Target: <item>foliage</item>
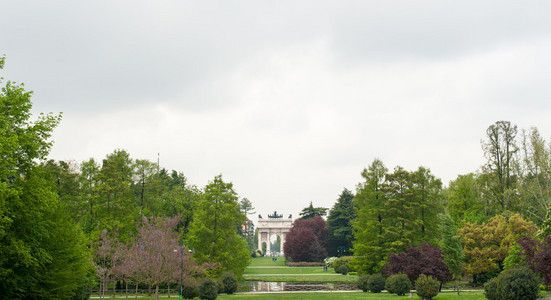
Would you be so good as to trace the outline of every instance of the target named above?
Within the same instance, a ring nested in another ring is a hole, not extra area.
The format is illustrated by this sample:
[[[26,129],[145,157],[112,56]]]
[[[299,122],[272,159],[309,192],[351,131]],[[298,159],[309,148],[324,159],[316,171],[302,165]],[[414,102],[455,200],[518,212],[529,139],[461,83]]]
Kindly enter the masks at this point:
[[[354,239],[351,222],[355,217],[354,203],[353,202],[354,194],[345,188],[334,205],[330,210],[327,220],[327,223],[330,233],[332,243],[334,246],[329,253],[332,255],[338,255],[337,250],[349,252],[352,247],[352,243]]]
[[[284,251],[286,259],[290,258],[294,261],[321,262],[326,257],[327,251],[328,230],[327,230],[325,221],[319,216],[312,219],[298,219],[293,222],[293,226],[287,234],[284,246]]]
[[[218,285],[216,281],[210,278],[205,278],[201,283],[199,287],[199,298],[205,300],[213,300],[217,298],[218,294]]]
[[[546,236],[542,242],[529,237],[524,237],[520,238],[517,242],[522,248],[521,252],[523,255],[523,261],[537,274],[542,278],[543,284],[547,286],[547,290],[549,290],[551,286],[551,236]]]
[[[523,217],[518,214],[514,214],[507,219],[505,216],[499,215],[492,218],[486,223],[480,224],[463,223],[462,228],[458,231],[461,235],[461,242],[464,248],[463,253],[466,259],[465,270],[467,273],[473,275],[474,282],[480,282],[483,280],[478,280],[479,277],[484,278],[484,273],[489,273],[502,270],[503,262],[507,256],[509,251],[509,247],[519,238],[524,235],[534,236],[537,228],[532,222],[527,222]]]
[[[519,268],[514,268],[503,271],[499,276],[486,283],[485,288],[485,294],[487,299],[494,300],[509,300],[524,299],[528,300],[537,299],[539,291],[540,280],[533,271],[525,267],[517,267]]]
[[[484,187],[485,193],[486,207],[498,213],[508,210],[514,209],[518,201],[517,194],[515,191],[518,177],[518,173],[514,166],[517,164],[516,155],[519,149],[515,139],[517,134],[517,126],[512,124],[508,121],[498,121],[489,126],[486,132],[486,139],[482,143],[482,147],[484,151],[484,155],[487,161],[483,168]]]
[[[333,267],[335,271],[339,270],[342,265],[343,267],[343,265],[347,267],[348,271],[357,271],[355,268],[355,260],[356,258],[352,256],[345,256],[338,258],[333,261]]]
[[[349,271],[348,266],[345,264],[343,264],[339,266],[335,269],[337,273],[339,273],[343,275],[347,275]]]
[[[484,291],[486,299],[493,300],[501,300],[501,298],[499,295],[498,287],[499,285],[499,277],[495,277],[490,280],[484,284]]]
[[[441,282],[446,282],[452,279],[451,275],[447,266],[444,262],[440,249],[436,246],[429,243],[422,243],[417,247],[409,246],[406,252],[402,252],[397,254],[391,253],[388,264],[383,269],[384,274],[388,276],[395,274],[403,273],[407,275],[411,282],[415,282],[421,274],[431,275]]]
[[[377,273],[369,276],[369,278],[367,282],[367,287],[370,292],[375,293],[380,293],[385,287],[385,280],[381,273]]]
[[[222,274],[221,279],[222,282],[224,287],[224,293],[228,294],[232,294],[237,291],[238,286],[237,283],[237,279],[234,274],[229,272],[226,272]]]
[[[441,181],[435,178],[428,169],[421,167],[413,172],[409,172],[400,167],[396,167],[393,173],[388,173],[381,160],[375,160],[370,167],[362,172],[365,182],[359,184],[354,202],[357,208],[357,218],[352,222],[356,239],[354,243],[354,255],[359,257],[359,268],[365,273],[373,273],[381,270],[391,252],[397,253],[406,250],[408,245],[415,245],[423,241],[436,242],[439,236],[439,225],[438,215],[443,209],[441,201]]]
[[[85,238],[67,214],[66,208],[60,200],[55,187],[47,178],[47,173],[37,163],[45,159],[52,145],[49,139],[53,130],[60,123],[61,115],[43,114],[33,117],[31,113],[32,104],[31,100],[32,92],[25,91],[24,86],[8,81],[0,92],[0,284],[1,298],[12,299],[22,298],[37,299],[67,299],[80,296],[90,275],[91,266]],[[0,70],[4,65],[4,58],[0,58]]]
[[[199,284],[196,279],[189,278],[184,281],[182,292],[184,300],[185,299],[194,299],[194,298],[199,296]]]
[[[422,273],[415,282],[415,286],[417,295],[424,299],[429,300],[438,295],[439,291],[439,287],[440,285],[436,278],[432,276],[428,276]]]
[[[299,215],[301,216],[300,219],[313,219],[317,217],[322,217],[326,215],[327,215],[327,208],[319,207],[313,207],[313,203],[311,201],[309,205],[309,206],[303,209]]]
[[[212,271],[219,274],[225,271],[230,271],[240,277],[251,258],[249,252],[247,243],[237,232],[237,227],[244,222],[245,217],[240,211],[237,194],[233,189],[232,183],[225,183],[219,174],[205,188],[204,193],[196,209],[188,236],[188,244],[195,252],[194,256],[199,263],[208,262],[218,263],[221,266]]]
[[[462,247],[460,238],[457,234],[458,229],[450,215],[446,214],[441,216],[441,227],[442,237],[439,244],[442,251],[442,256],[444,257],[444,261],[448,268],[457,283],[456,287],[458,295],[460,291],[460,282],[463,269],[464,256],[462,252],[463,248]]]
[[[411,288],[412,288],[412,284],[410,280],[406,274],[400,273],[392,275],[386,279],[385,286],[386,290],[391,294],[397,294],[398,296],[402,296],[410,292]]]
[[[482,196],[483,195],[479,177],[478,175],[472,173],[465,175],[460,175],[454,180],[450,182],[448,189],[448,203],[447,207],[450,216],[456,224],[460,224],[463,221],[474,223],[480,223],[488,220]]]
[[[366,292],[369,290],[368,286],[368,282],[370,278],[370,276],[365,274],[359,277],[357,283],[357,287],[364,292]]]
[[[333,267],[334,261],[338,258],[336,257],[328,257],[324,259],[324,262],[325,264],[328,268]]]

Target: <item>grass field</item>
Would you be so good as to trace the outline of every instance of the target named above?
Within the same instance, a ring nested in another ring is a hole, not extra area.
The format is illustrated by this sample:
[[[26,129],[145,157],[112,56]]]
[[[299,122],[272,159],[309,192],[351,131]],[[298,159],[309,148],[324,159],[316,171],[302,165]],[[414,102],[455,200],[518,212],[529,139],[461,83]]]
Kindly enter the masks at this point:
[[[253,258],[251,263],[245,270],[244,275],[244,279],[248,281],[260,281],[283,282],[299,282],[320,283],[324,282],[339,283],[352,283],[357,281],[358,276],[354,275],[346,275],[336,274],[331,267],[327,271],[323,271],[323,267],[286,267],[284,258],[279,258],[274,262],[271,257]]]
[[[375,300],[380,299],[386,300],[397,299],[409,299],[409,295],[401,296],[391,295],[387,293],[378,293],[346,292],[296,292],[294,293],[279,292],[275,293],[251,294],[218,295],[218,299],[224,299],[239,300],[243,299],[248,300],[266,300],[270,299],[279,300],[289,300],[294,299],[307,300],[342,299],[346,300],[363,299]],[[484,300],[485,298],[482,292],[464,292],[458,297],[456,293],[446,292],[445,293],[441,293],[433,300]],[[173,296],[169,298],[164,296],[159,299],[168,300],[172,299],[173,300],[178,299],[177,295]],[[151,300],[155,297],[140,297],[141,300]],[[413,299],[420,299],[415,293]],[[104,298],[108,300],[113,298]]]

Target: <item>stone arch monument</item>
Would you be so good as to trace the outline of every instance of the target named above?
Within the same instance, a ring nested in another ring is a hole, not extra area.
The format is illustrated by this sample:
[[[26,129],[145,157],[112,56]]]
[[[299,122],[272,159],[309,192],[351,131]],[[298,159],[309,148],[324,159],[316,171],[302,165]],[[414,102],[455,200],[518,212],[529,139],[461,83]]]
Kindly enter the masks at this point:
[[[282,256],[284,255],[283,246],[285,242],[286,235],[290,230],[292,226],[293,220],[291,215],[286,219],[283,218],[283,215],[278,215],[276,210],[273,215],[268,215],[268,219],[264,219],[260,214],[258,217],[258,223],[257,227],[258,231],[258,249],[262,249],[262,244],[266,242],[266,247],[267,245],[265,256],[273,256],[277,254],[271,252],[270,245],[271,237],[274,235],[279,235],[281,243],[280,246],[281,247],[279,255]]]

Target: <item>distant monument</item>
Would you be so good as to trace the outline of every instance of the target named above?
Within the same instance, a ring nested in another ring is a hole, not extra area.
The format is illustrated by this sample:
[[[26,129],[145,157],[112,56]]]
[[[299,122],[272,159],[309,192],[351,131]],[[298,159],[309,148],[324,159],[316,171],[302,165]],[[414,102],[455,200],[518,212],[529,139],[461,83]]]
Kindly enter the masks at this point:
[[[286,235],[290,230],[292,226],[292,215],[290,214],[288,219],[283,219],[283,214],[277,214],[276,210],[272,215],[268,214],[268,219],[263,219],[261,215],[259,215],[258,226],[257,224],[258,234],[258,249],[262,249],[262,244],[266,242],[266,256],[274,256],[278,253],[272,253],[271,248],[271,237],[274,235],[279,235],[281,243],[280,246],[281,247],[280,251],[279,256],[284,256],[283,246],[284,246]]]

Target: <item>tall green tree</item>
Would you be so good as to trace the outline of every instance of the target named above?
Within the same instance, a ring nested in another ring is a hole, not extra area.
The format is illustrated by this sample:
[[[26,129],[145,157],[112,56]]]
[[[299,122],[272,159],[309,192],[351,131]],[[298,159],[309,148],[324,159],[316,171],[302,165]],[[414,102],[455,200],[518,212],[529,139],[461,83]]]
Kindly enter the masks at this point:
[[[518,130],[517,126],[508,121],[498,121],[487,128],[486,135],[486,139],[482,141],[482,147],[487,161],[482,168],[483,172],[481,177],[485,191],[484,196],[488,207],[494,211],[493,215],[498,214],[506,210],[516,210],[519,201],[517,192],[518,174],[518,161],[517,154],[519,149],[516,139]]]
[[[438,214],[443,211],[441,196],[441,181],[435,178],[428,169],[421,167],[415,172],[409,172],[400,167],[396,167],[393,173],[382,173],[386,170],[380,161],[376,160],[369,169],[361,174],[367,179],[365,183],[360,184],[355,201],[358,209],[358,217],[353,223],[356,240],[354,244],[354,253],[358,258],[358,268],[369,273],[378,272],[385,263],[391,252],[397,253],[406,251],[408,246],[415,246],[422,242],[428,242],[435,243],[440,236]]]
[[[460,282],[463,269],[464,256],[462,252],[462,247],[459,235],[458,234],[458,229],[455,223],[449,214],[443,214],[441,217],[442,237],[440,241],[440,246],[444,260],[450,271],[457,283],[456,288],[458,296],[460,293]]]
[[[455,180],[451,181],[447,189],[448,193],[448,211],[450,216],[456,224],[460,224],[463,220],[467,222],[476,223],[480,223],[488,220],[492,216],[489,216],[489,212],[486,208],[482,199],[482,190],[478,182],[478,176],[473,173],[471,173],[464,175],[459,175]]]
[[[104,229],[113,230],[118,228],[121,240],[126,240],[134,229],[135,222],[139,219],[139,215],[136,211],[141,212],[136,204],[133,200],[132,186],[134,173],[133,162],[128,152],[124,150],[117,149],[112,153],[107,155],[103,161],[98,176],[98,208],[97,212],[99,225],[97,229],[97,233]]]
[[[299,214],[301,216],[300,219],[312,219],[318,216],[322,217],[326,215],[327,215],[327,208],[319,207],[314,207],[312,202],[310,202],[309,206],[303,209]]]
[[[327,224],[330,231],[330,234],[333,246],[332,253],[333,256],[337,256],[338,249],[350,252],[353,246],[352,244],[354,237],[351,222],[355,217],[354,202],[353,203],[354,195],[349,189],[344,189],[336,202],[330,211],[327,220]]]
[[[0,254],[0,299],[68,299],[79,296],[90,270],[89,257],[82,234],[67,215],[54,186],[37,162],[45,159],[52,145],[49,139],[53,130],[61,120],[61,115],[41,114],[34,122],[31,113],[32,104],[31,100],[32,92],[25,91],[22,85],[8,81],[0,93]],[[0,69],[4,68],[4,58],[0,58]]]
[[[520,192],[522,200],[522,214],[529,220],[533,221],[536,225],[541,226],[548,218],[547,213],[551,207],[551,147],[542,137],[537,128],[533,127],[528,131],[523,130],[521,151],[522,155],[522,173],[523,177]]]
[[[362,269],[369,273],[379,272],[386,262],[384,244],[384,235],[383,218],[385,213],[384,208],[384,204],[383,185],[385,180],[385,176],[388,171],[381,160],[375,159],[369,168],[364,169],[361,175],[365,180],[358,185],[354,201],[357,212],[357,216],[352,222],[355,237],[354,246],[354,254],[359,257],[359,261]]]
[[[237,232],[237,227],[244,222],[245,216],[241,213],[237,194],[233,189],[233,184],[224,182],[221,175],[218,175],[205,187],[204,192],[200,200],[196,209],[188,236],[188,244],[195,252],[194,257],[199,263],[212,262],[220,264],[219,268],[215,269],[215,272],[221,273],[225,271],[230,271],[239,276],[242,274],[250,259],[250,254],[247,243]]]

